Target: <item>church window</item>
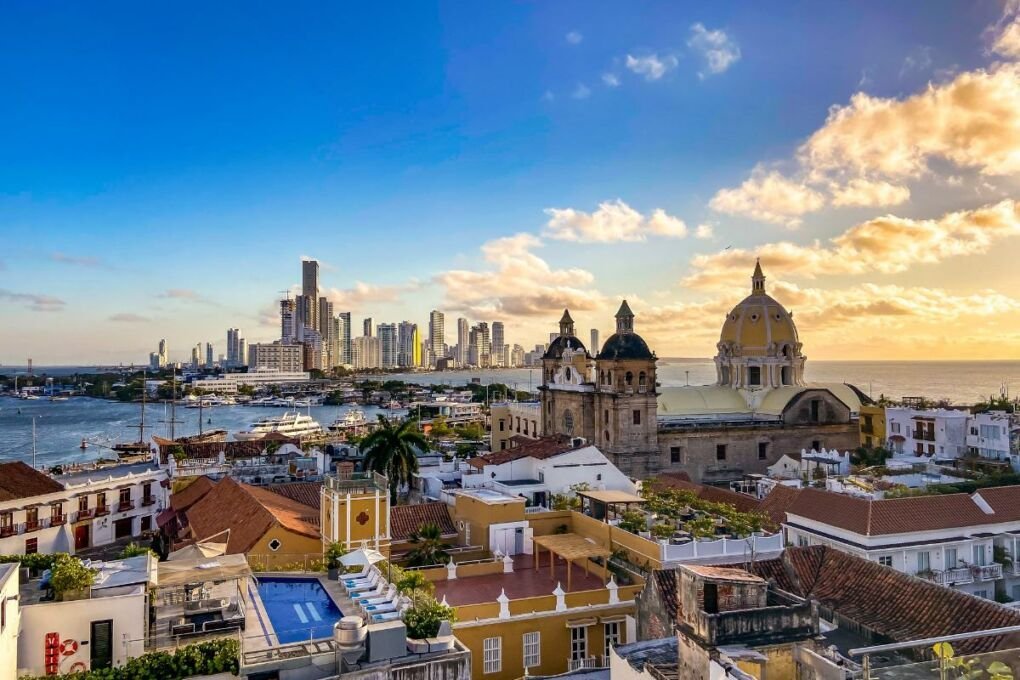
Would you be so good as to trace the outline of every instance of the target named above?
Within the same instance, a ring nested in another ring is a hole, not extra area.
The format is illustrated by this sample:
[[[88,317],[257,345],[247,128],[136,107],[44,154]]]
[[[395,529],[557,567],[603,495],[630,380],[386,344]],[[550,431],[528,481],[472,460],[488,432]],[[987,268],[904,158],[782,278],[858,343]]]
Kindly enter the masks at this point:
[[[604,439],[606,443],[610,443],[610,438],[609,431],[607,430],[605,431],[604,432]]]
[[[761,385],[761,368],[757,366],[748,366],[748,384],[753,386],[757,386]]]
[[[627,386],[631,386],[633,383],[633,373],[629,371],[625,373],[625,382]]]
[[[726,459],[726,455],[727,445],[725,444],[716,444],[716,459],[721,461]]]
[[[681,451],[680,447],[670,447],[670,463],[681,463]]]
[[[781,369],[781,381],[783,385],[792,385],[792,368],[788,366],[783,366]]]
[[[505,420],[501,418],[500,420],[499,418],[499,431],[503,432],[504,430],[505,432]]]
[[[641,425],[641,410],[633,410],[633,425]]]
[[[822,451],[822,447],[821,442],[820,440],[813,440],[812,443],[812,450],[818,452]]]
[[[766,460],[768,452],[768,442],[758,442],[758,460]]]
[[[607,408],[605,411],[604,409],[604,424],[608,425],[609,423],[609,412]]]
[[[647,381],[646,373],[643,371],[639,373],[639,380],[638,382],[639,386],[645,386]]]
[[[571,371],[570,367],[565,367],[565,376],[566,380],[571,380]]]
[[[821,403],[819,399],[815,399],[810,401],[811,421],[814,422],[818,422],[820,419],[820,407]]]
[[[722,378],[722,384],[730,384],[730,370],[729,366],[723,366],[721,370]]]

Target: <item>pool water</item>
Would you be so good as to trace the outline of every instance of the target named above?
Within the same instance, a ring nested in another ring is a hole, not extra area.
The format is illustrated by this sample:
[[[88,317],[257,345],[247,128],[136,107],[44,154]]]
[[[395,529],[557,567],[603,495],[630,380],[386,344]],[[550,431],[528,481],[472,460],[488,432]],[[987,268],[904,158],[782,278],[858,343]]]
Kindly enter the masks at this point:
[[[290,643],[331,637],[334,624],[342,617],[341,612],[317,580],[309,579],[261,577],[258,580],[257,590],[280,643]]]

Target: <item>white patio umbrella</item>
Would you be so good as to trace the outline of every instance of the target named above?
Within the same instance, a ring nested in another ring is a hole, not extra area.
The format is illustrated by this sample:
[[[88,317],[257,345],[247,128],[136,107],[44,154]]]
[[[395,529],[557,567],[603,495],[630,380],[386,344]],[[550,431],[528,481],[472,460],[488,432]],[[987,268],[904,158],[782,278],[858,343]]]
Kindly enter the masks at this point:
[[[367,548],[360,548],[344,555],[339,559],[340,563],[346,567],[357,566],[368,566],[376,563],[385,560],[385,556],[376,550]]]

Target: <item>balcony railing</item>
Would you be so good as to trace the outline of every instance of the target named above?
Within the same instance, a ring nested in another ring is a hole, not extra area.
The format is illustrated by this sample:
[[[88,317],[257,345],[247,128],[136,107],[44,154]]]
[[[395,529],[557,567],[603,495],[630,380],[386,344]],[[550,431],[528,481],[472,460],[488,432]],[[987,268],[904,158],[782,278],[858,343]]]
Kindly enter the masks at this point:
[[[568,671],[574,671],[584,669],[600,669],[609,667],[606,657],[592,656],[580,659],[568,659]]]
[[[76,522],[92,518],[94,515],[94,509],[85,509],[76,511],[73,516],[73,521]]]
[[[107,515],[111,512],[109,506],[105,505],[101,505],[96,507],[95,512],[95,516],[98,517]]]
[[[940,571],[933,571],[925,573],[917,573],[919,577],[932,581],[941,585],[950,586],[957,584],[965,584],[972,583],[974,579],[971,568],[967,567],[963,567]]]
[[[16,527],[13,525],[5,525],[0,527],[0,538],[4,538],[9,537],[15,535],[16,531]]]
[[[55,515],[50,518],[50,526],[60,526],[66,523],[67,519],[66,515],[61,514],[59,515]]]
[[[156,501],[155,497],[150,495],[143,498],[141,502],[141,506],[149,506],[154,505]]]
[[[1002,565],[998,563],[991,564],[970,567],[975,579],[979,581],[987,581],[1000,579],[1003,575]]]
[[[122,512],[130,510],[134,508],[134,503],[131,499],[126,501],[121,501],[118,503],[117,510],[118,512]]]
[[[20,525],[22,530],[18,533],[24,533],[36,531],[44,527],[44,520],[36,520],[34,521],[28,521]]]

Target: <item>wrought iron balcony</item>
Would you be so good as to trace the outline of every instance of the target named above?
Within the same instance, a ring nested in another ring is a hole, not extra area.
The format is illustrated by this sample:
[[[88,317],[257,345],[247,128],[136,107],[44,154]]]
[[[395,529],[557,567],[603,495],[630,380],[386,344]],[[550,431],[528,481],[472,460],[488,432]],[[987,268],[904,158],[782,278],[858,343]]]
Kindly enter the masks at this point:
[[[96,507],[95,512],[95,516],[98,517],[108,515],[110,512],[110,507],[104,504]]]
[[[149,506],[154,505],[156,501],[155,497],[150,495],[143,498],[141,502],[141,506]]]
[[[92,518],[94,515],[94,509],[85,509],[83,510],[79,510],[74,513],[74,517],[73,521],[76,522]]]
[[[134,508],[134,503],[131,499],[127,501],[120,501],[118,504],[117,511],[122,512],[130,510]]]
[[[50,521],[50,526],[60,526],[66,523],[67,519],[67,516],[63,514],[51,516]]]

